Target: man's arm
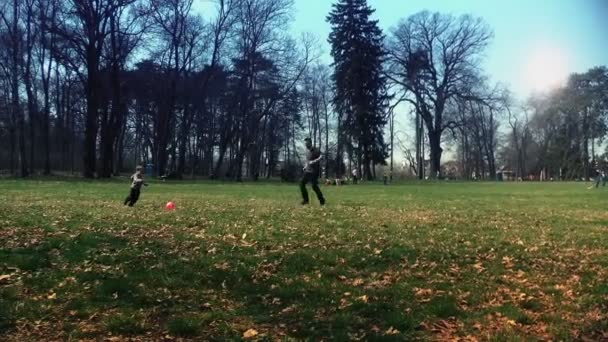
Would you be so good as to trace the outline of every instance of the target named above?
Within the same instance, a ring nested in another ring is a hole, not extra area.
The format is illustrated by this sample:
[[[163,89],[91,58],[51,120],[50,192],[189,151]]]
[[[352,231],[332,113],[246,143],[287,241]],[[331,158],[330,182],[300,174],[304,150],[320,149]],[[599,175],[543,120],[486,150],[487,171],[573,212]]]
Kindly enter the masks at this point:
[[[319,150],[315,151],[319,153],[319,157],[313,160],[309,161],[310,164],[315,164],[319,162],[322,158],[323,157],[320,151]]]

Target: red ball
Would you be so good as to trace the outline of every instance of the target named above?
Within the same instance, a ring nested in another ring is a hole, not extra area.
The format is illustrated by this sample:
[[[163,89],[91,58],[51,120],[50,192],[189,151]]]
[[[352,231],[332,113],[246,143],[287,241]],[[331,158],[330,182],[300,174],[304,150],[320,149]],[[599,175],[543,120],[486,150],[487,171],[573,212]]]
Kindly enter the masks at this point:
[[[167,211],[168,210],[175,210],[175,208],[176,208],[174,203],[170,201],[168,202],[167,202],[165,207]]]

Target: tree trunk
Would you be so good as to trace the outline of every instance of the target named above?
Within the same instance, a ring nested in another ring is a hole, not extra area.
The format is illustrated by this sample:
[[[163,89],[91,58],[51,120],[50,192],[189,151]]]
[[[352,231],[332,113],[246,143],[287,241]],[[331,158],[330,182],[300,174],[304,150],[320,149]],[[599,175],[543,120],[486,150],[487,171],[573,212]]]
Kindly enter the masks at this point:
[[[16,121],[12,121],[14,122],[11,122],[11,127],[9,128],[10,146],[10,154],[9,158],[10,168],[10,173],[11,175],[15,175],[15,158],[16,136],[15,132],[14,123]]]
[[[340,117],[338,114],[337,127],[337,140],[336,163],[335,168],[336,178],[342,178],[343,174],[342,166],[343,154],[343,142],[341,128],[341,122]]]
[[[19,97],[19,79],[20,55],[18,31],[18,27],[17,23],[18,19],[18,0],[13,0],[13,18],[12,33],[11,37],[12,41],[12,49],[11,53],[12,57],[11,70],[11,109],[12,115],[16,118],[19,150],[19,167],[20,171],[19,175],[22,177],[27,177],[29,173],[28,172],[26,156],[25,139],[25,132],[24,113],[22,112]]]
[[[88,75],[86,83],[86,95],[87,105],[85,125],[85,135],[83,153],[83,176],[86,178],[94,178],[96,170],[96,156],[98,125],[99,88],[100,80],[98,74],[98,64],[95,47],[89,46],[87,49],[87,67]]]
[[[424,179],[424,154],[422,151],[423,146],[423,142],[424,126],[422,121],[421,114],[416,110],[416,158],[418,178],[420,180]]]
[[[32,30],[33,12],[32,4],[26,2],[26,18],[25,51],[22,51],[25,55],[24,75],[23,79],[27,97],[27,106],[29,121],[29,134],[30,138],[29,151],[30,172],[34,172],[35,160],[36,134],[36,124],[39,123],[37,118],[38,113],[36,93],[33,88],[32,75],[33,42],[33,34]]]
[[[124,143],[125,137],[126,125],[124,122],[121,128],[121,129],[117,146],[117,159],[114,170],[114,173],[117,177],[123,169],[124,167],[124,159],[123,161],[124,155]]]
[[[186,157],[186,152],[189,134],[190,128],[190,110],[189,106],[185,104],[184,107],[182,120],[180,128],[180,133],[178,138],[179,142],[179,151],[177,167],[177,174],[180,179],[185,171]]]
[[[100,162],[101,164],[98,176],[101,178],[111,178],[113,158],[113,128],[111,123],[113,114],[116,110],[116,104],[112,101],[110,104],[106,99],[102,109],[100,135],[100,148],[101,158]],[[111,108],[107,107],[111,106]]]
[[[238,182],[242,182],[242,171],[244,162],[244,158],[248,148],[247,139],[245,139],[244,133],[242,137],[241,135],[241,141],[235,157],[236,159],[234,163],[234,170],[233,178]]]
[[[220,145],[218,157],[218,158],[215,169],[214,170],[212,176],[215,179],[219,178],[223,178],[224,175],[220,175],[221,168],[224,160],[227,148],[227,139],[222,143]]]
[[[441,133],[434,130],[428,132],[430,148],[431,169],[430,171],[431,173],[430,178],[438,178],[441,174],[441,156],[443,151],[441,147]]]
[[[43,133],[44,155],[44,174],[48,176],[51,172],[50,159],[50,113],[50,101],[49,97],[48,80],[44,87],[44,109],[43,116],[44,114],[43,127]]]
[[[391,112],[390,123],[390,152],[391,150],[390,158],[389,179],[392,183],[393,172],[394,162],[394,112]]]
[[[44,163],[44,174],[48,176],[51,172],[50,157],[50,148],[51,144],[50,139],[50,91],[51,73],[53,66],[53,56],[51,53],[55,46],[55,36],[51,32],[50,41],[47,42],[46,20],[43,15],[43,19],[41,37],[40,43],[42,48],[41,60],[41,75],[44,95],[43,126]],[[53,2],[51,11],[50,22],[55,23],[56,11],[57,6]],[[48,60],[45,71],[45,63],[47,52],[48,54]],[[57,113],[60,108],[56,108]],[[47,43],[49,47],[47,49]]]
[[[465,179],[469,179],[470,176],[468,172],[466,156],[466,152],[468,148],[466,140],[466,135],[465,131],[461,128],[461,144],[462,148],[461,163],[461,167],[462,177]]]
[[[156,165],[156,174],[160,176],[165,174],[168,159],[167,156],[167,151],[169,135],[169,131],[168,108],[159,108],[159,123],[157,123],[156,132],[154,141],[155,147],[155,152],[154,161]]]
[[[366,177],[368,181],[371,181],[375,179],[375,175],[372,170],[372,165],[373,161],[370,157],[371,152],[369,150],[369,145],[365,144],[363,153],[364,153],[363,159],[365,170]]]
[[[34,92],[32,86],[31,78],[30,63],[31,57],[29,57],[25,68],[24,82],[26,91],[27,99],[27,106],[29,121],[29,132],[30,138],[29,151],[29,155],[30,169],[33,171],[35,163],[35,141],[36,143],[35,134],[36,130],[34,125],[38,122],[37,115],[37,100]]]
[[[591,169],[589,159],[589,140],[587,119],[588,113],[588,108],[586,108],[585,111],[583,123],[583,150],[584,156],[583,154],[584,162],[583,160],[584,173],[586,180],[590,179],[591,174],[590,176]]]
[[[327,104],[324,104],[325,110],[325,169],[326,177],[330,178],[329,177],[329,155],[330,157],[329,150],[329,118]],[[336,175],[336,179],[338,177],[337,173]]]
[[[27,105],[29,121],[29,156],[29,160],[30,172],[33,173],[35,172],[35,167],[37,164],[35,158],[36,130],[36,124],[38,121],[37,109],[35,96],[32,90],[26,90],[27,98]],[[26,84],[26,89],[29,89],[27,85]]]

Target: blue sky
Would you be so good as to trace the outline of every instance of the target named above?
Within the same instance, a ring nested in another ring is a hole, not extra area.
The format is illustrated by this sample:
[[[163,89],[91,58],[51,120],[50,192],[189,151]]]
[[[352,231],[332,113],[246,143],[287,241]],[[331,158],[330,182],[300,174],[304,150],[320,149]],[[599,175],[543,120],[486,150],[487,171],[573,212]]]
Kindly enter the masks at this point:
[[[422,10],[437,11],[456,15],[469,14],[483,18],[494,31],[494,38],[486,53],[485,64],[485,71],[493,81],[507,84],[515,95],[523,99],[535,91],[544,91],[549,89],[571,72],[581,72],[598,65],[608,65],[608,0],[512,0],[506,1],[484,0],[368,0],[369,5],[376,9],[375,17],[386,34],[402,19]],[[311,32],[318,36],[324,52],[324,60],[331,62],[329,54],[330,48],[327,42],[330,27],[324,20],[331,8],[333,0],[295,0],[294,22],[290,26],[295,36],[302,32]],[[195,0],[200,11],[211,7],[211,0]]]
[[[427,0],[423,1],[405,0],[368,0],[368,4],[376,9],[375,17],[386,34],[403,18],[425,9],[457,15],[470,14],[483,18],[494,31],[494,38],[486,53],[485,72],[495,81],[506,83],[518,97],[527,97],[531,92],[547,90],[566,74],[573,72],[581,72],[597,65],[608,65],[608,0],[512,0],[508,1],[480,0]],[[325,21],[325,16],[331,8],[331,0],[295,0],[296,11],[292,30],[313,32],[322,38],[327,53],[330,47],[325,43],[330,27]]]
[[[423,10],[459,15],[468,14],[483,18],[495,34],[485,54],[484,70],[492,82],[500,82],[508,86],[515,98],[523,101],[535,92],[546,92],[560,84],[571,72],[583,72],[594,66],[608,65],[608,0],[421,0],[368,0],[368,4],[376,10],[375,16],[386,35],[400,20]],[[327,39],[331,28],[325,19],[334,0],[294,0],[294,21],[290,27],[295,37],[304,31],[317,35],[323,51],[323,61],[331,63],[330,48]],[[397,135],[406,142],[413,138],[412,119],[408,117],[409,109],[401,106],[397,110]],[[195,0],[197,9],[207,18],[213,6],[213,0]],[[444,145],[444,161],[452,158],[452,147]]]

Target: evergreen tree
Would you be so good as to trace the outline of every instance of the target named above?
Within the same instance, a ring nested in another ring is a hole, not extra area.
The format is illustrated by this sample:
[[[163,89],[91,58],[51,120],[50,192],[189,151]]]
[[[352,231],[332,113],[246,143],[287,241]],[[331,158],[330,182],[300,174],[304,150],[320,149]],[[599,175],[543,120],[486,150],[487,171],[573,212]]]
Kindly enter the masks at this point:
[[[370,18],[375,10],[368,6],[366,0],[339,0],[333,7],[326,20],[333,26],[328,40],[332,47],[331,53],[334,60],[334,71],[333,78],[335,89],[334,105],[340,117],[341,137],[340,145],[352,144],[359,163],[359,167],[363,167],[363,175],[369,179],[373,177],[371,170],[372,164],[376,161],[387,157],[387,146],[384,141],[383,130],[386,120],[385,112],[388,106],[388,98],[386,90],[386,81],[383,75],[382,66],[384,57],[383,42],[384,37],[378,25],[378,21]],[[341,158],[341,148],[338,147],[338,158]]]

